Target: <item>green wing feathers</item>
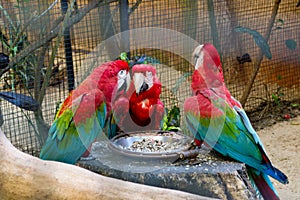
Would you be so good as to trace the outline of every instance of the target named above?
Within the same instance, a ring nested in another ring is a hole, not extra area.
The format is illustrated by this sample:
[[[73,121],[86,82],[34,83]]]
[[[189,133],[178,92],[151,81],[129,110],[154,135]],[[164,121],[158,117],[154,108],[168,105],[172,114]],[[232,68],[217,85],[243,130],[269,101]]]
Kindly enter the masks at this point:
[[[74,164],[82,155],[102,131],[105,123],[107,113],[106,112],[106,105],[104,96],[100,90],[93,90],[88,93],[86,93],[72,100],[72,104],[69,104],[68,108],[65,108],[63,103],[64,111],[57,116],[50,129],[48,137],[41,151],[40,156],[42,159],[49,160],[54,160],[72,164]],[[68,102],[71,98],[67,98]]]

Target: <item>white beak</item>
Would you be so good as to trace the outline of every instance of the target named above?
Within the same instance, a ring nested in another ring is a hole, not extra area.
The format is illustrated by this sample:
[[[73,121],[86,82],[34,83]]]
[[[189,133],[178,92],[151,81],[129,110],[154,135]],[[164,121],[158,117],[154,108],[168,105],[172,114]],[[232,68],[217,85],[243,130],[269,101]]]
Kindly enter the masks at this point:
[[[144,82],[144,80],[145,78],[143,73],[134,73],[133,77],[134,85],[137,95],[138,94]]]

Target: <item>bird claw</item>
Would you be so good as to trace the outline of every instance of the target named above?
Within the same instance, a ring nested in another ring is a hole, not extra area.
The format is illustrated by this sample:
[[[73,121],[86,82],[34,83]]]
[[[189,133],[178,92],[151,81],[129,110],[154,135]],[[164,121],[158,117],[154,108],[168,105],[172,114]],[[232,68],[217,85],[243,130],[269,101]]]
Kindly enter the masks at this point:
[[[89,161],[94,160],[97,158],[95,157],[90,154],[88,157],[82,157],[81,156],[80,161]]]

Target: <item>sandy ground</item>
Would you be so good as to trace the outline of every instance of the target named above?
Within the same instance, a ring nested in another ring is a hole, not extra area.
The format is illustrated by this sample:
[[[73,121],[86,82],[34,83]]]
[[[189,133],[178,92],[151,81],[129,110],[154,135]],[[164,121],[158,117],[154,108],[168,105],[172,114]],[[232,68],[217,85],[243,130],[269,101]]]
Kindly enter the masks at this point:
[[[300,200],[300,175],[299,171],[300,165],[300,115],[298,117],[290,120],[278,123],[272,126],[259,131],[258,132],[259,135],[273,164],[287,175],[289,179],[289,185],[284,185],[274,180],[274,185],[278,192],[281,199],[296,200]]]

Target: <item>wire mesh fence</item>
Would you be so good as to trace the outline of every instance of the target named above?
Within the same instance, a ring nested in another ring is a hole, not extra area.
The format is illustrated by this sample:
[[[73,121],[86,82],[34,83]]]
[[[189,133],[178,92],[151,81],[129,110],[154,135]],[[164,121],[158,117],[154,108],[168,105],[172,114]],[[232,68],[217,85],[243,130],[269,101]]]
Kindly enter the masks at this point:
[[[13,144],[22,150],[36,156],[40,148],[40,137],[39,132],[43,130],[40,123],[47,128],[53,121],[58,104],[65,99],[69,91],[78,85],[91,70],[95,66],[103,62],[116,59],[119,53],[128,50],[133,55],[141,55],[145,54],[158,60],[162,64],[157,68],[159,77],[163,84],[161,99],[168,108],[174,105],[182,106],[183,100],[191,94],[189,86],[190,77],[193,67],[187,58],[191,58],[192,46],[182,42],[182,34],[199,43],[212,42],[218,49],[221,55],[227,86],[235,97],[240,100],[247,96],[247,102],[245,107],[247,111],[255,109],[263,102],[281,100],[297,101],[300,97],[300,50],[299,46],[300,10],[295,1],[247,1],[237,0],[233,1],[153,0],[147,0],[125,1],[98,1],[94,0],[68,1],[47,1],[43,0],[31,1],[8,1],[0,0],[0,6],[1,48],[2,52],[10,56],[10,69],[1,70],[1,91],[14,91],[32,96],[41,103],[41,112],[25,111],[1,99],[1,108],[4,119],[2,128]],[[272,57],[268,59],[260,45],[255,41],[253,33],[257,33],[266,38],[269,33],[268,43]],[[139,29],[151,27],[170,30],[179,34],[161,35],[162,41],[159,35],[151,35],[149,29],[143,30]],[[254,76],[256,67],[260,68],[248,95],[246,90]],[[119,39],[125,36],[120,33],[127,30],[140,30],[126,35],[125,42]],[[174,49],[180,49],[181,55]],[[249,31],[240,32],[241,28]],[[163,49],[157,48],[161,46],[167,47]],[[70,12],[67,18],[64,14]],[[134,35],[138,33],[143,35]]]

